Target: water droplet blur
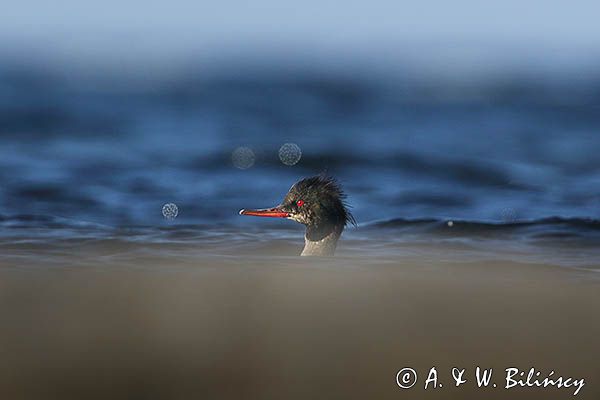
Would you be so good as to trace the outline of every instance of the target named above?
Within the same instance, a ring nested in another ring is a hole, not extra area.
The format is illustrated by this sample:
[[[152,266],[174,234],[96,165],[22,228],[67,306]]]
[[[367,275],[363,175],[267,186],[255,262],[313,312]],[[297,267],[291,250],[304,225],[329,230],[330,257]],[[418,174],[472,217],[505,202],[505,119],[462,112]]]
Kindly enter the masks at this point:
[[[453,221],[448,221],[447,224],[448,227],[453,227],[454,223]]]
[[[289,166],[292,166],[298,163],[302,155],[301,150],[299,146],[293,143],[286,143],[280,147],[279,152],[279,157],[282,163]]]
[[[254,165],[255,161],[255,155],[252,149],[245,147],[237,147],[232,153],[232,162],[235,167],[244,170],[250,168]]]
[[[501,212],[501,218],[503,222],[507,223],[511,223],[516,221],[517,217],[517,215],[516,211],[512,208],[504,208]]]
[[[178,214],[178,208],[176,204],[172,203],[167,203],[163,205],[162,209],[162,213],[165,219],[171,220],[176,218]]]

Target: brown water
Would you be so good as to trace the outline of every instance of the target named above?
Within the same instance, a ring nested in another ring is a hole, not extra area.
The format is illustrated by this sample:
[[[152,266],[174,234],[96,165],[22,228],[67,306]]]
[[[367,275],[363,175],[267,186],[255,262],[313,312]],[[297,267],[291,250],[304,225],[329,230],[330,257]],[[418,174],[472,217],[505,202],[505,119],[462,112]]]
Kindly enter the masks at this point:
[[[51,245],[28,242],[4,244],[0,264],[0,306],[3,322],[0,331],[0,399],[175,399],[208,398],[230,399],[385,398],[524,398],[572,398],[573,388],[503,388],[505,367],[534,368],[545,376],[553,369],[559,375],[586,379],[577,398],[596,399],[600,396],[600,321],[600,261],[591,257],[585,266],[561,265],[551,259],[552,250],[518,249],[492,243],[405,243],[391,251],[383,244],[369,244],[350,238],[342,242],[337,258],[303,258],[294,256],[300,243],[298,239],[233,243],[230,248],[209,243],[139,243],[116,240],[58,240]],[[474,367],[493,368],[498,388],[475,388]],[[397,371],[410,366],[420,374],[415,387],[402,391],[395,382]],[[424,390],[424,379],[432,366],[437,367],[442,388]],[[466,368],[467,383],[455,388],[450,373],[452,367]]]

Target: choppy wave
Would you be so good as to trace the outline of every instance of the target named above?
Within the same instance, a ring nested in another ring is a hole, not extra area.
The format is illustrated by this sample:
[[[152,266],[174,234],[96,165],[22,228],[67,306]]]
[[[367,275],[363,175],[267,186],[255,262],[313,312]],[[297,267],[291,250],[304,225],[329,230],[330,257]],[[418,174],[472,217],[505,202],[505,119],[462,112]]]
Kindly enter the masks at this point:
[[[410,219],[398,218],[360,223],[358,227],[347,227],[345,234],[351,238],[372,238],[380,241],[382,236],[387,236],[389,241],[402,241],[404,237],[412,240],[419,238],[430,240],[447,238],[484,239],[524,241],[535,241],[541,244],[561,242],[584,245],[589,244],[600,245],[600,220],[584,218],[565,218],[554,217],[535,220],[503,222],[487,222],[460,220],[424,219]],[[186,242],[201,241],[207,238],[225,237],[238,239],[250,236],[260,235],[268,239],[300,237],[303,229],[300,225],[285,222],[279,225],[249,227],[245,225],[223,224],[219,225],[197,224],[188,224],[149,226],[142,225],[120,226],[113,226],[43,215],[16,215],[14,216],[0,216],[1,237],[7,242],[12,238],[29,238],[33,240],[51,237],[67,239],[90,237],[101,239],[106,237],[117,238],[125,241],[154,242]]]
[[[422,219],[413,220],[400,218],[369,223],[362,227],[370,231],[383,229],[390,230],[398,230],[410,233],[434,234],[470,237],[524,237],[536,239],[566,239],[571,238],[586,241],[600,241],[600,220],[585,218],[571,218],[551,217],[535,220],[500,222],[491,222],[456,220]]]
[[[60,265],[81,265],[89,257],[94,257],[94,265],[105,263],[109,268],[115,260],[136,266],[146,257],[163,260],[167,266],[171,260],[185,259],[191,262],[197,258],[216,257],[220,259],[224,257],[287,257],[299,255],[303,242],[303,227],[295,223],[251,226],[229,224],[213,225],[202,224],[145,226],[141,225],[112,226],[41,215],[17,215],[0,217],[0,258],[4,266],[13,265],[17,267],[27,261]],[[407,219],[397,218],[364,223],[346,230],[339,245],[338,254],[341,264],[346,257],[361,258],[366,265],[375,260],[398,263],[419,261],[424,263],[445,260],[456,262],[485,262],[491,260],[505,260],[554,265],[600,272],[600,221],[582,218],[548,218],[537,220],[500,223],[458,220],[452,221],[437,219]]]
[[[297,235],[289,223],[240,219],[236,212],[241,208],[277,205],[291,184],[301,177],[327,170],[341,179],[361,228],[347,236],[388,232],[433,237],[492,237],[547,242],[597,243],[597,221],[600,217],[600,95],[600,85],[594,76],[572,84],[561,78],[540,80],[529,77],[460,83],[415,81],[408,77],[397,79],[307,71],[262,73],[245,69],[209,75],[189,73],[164,81],[138,81],[134,87],[123,83],[107,86],[105,81],[68,79],[42,70],[0,67],[0,205],[2,237],[83,236],[132,240],[195,240],[227,233],[238,239],[245,231]],[[240,171],[231,164],[231,152],[240,145],[252,148],[257,159],[252,168]],[[280,145],[290,141],[301,147],[303,156],[295,166],[283,165],[276,156]],[[176,221],[165,222],[161,214],[162,205],[173,202],[180,211]]]

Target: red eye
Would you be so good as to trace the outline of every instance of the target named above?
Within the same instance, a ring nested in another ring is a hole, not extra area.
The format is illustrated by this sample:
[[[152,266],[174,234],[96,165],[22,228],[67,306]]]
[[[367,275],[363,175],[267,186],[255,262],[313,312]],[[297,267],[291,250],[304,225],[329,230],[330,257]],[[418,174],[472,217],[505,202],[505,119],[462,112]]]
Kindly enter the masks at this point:
[[[297,206],[300,207],[304,205],[304,201],[302,200],[298,200],[297,202]]]

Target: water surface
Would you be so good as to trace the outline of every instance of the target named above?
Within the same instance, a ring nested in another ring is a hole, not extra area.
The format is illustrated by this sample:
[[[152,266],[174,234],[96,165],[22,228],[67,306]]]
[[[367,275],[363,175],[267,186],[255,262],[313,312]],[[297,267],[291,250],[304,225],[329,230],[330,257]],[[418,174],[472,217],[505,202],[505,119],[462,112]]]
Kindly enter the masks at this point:
[[[0,217],[3,247],[19,243],[54,244],[63,242],[113,240],[146,244],[193,243],[211,254],[224,254],[239,248],[260,251],[262,244],[275,240],[288,243],[280,253],[297,254],[303,230],[291,222],[239,217],[238,209],[277,205],[291,184],[302,177],[326,171],[340,178],[360,228],[347,231],[341,252],[381,252],[385,255],[401,254],[403,245],[415,242],[461,242],[475,247],[498,242],[510,248],[540,248],[559,263],[586,265],[595,263],[600,233],[600,81],[591,76],[572,81],[569,76],[503,76],[474,81],[426,80],[416,78],[285,68],[186,72],[168,79],[127,79],[110,75],[91,78],[76,78],[40,67],[6,65],[0,68]],[[234,167],[230,154],[241,145],[252,149],[256,157],[253,167],[243,170]],[[295,143],[303,150],[301,160],[293,166],[282,164],[277,153],[283,143]],[[163,204],[171,202],[177,204],[180,214],[171,222],[160,215]]]

